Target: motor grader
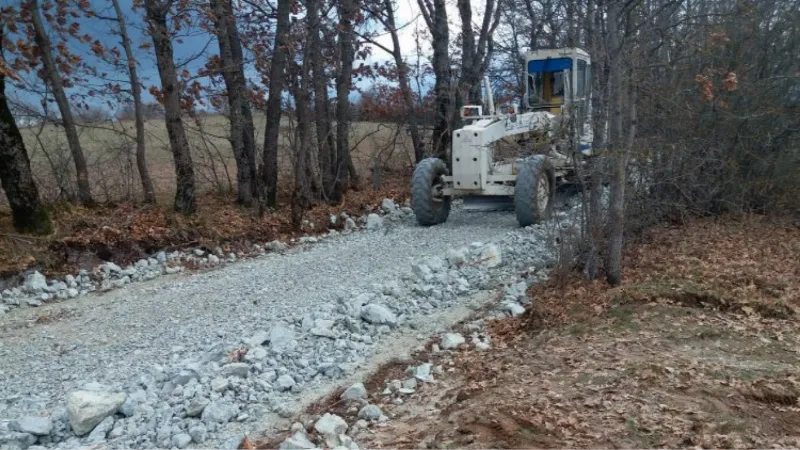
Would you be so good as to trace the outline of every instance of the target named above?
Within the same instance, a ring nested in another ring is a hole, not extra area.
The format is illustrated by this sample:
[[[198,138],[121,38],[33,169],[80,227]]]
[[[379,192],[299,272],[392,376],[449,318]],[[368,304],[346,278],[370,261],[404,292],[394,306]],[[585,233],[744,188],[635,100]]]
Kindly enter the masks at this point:
[[[488,78],[483,78],[483,105],[469,105],[462,107],[460,113],[464,126],[453,131],[449,165],[439,158],[428,158],[419,162],[414,171],[411,184],[413,210],[419,224],[427,227],[447,221],[453,197],[463,197],[465,210],[514,209],[519,226],[527,226],[547,219],[551,213],[557,187],[578,182],[580,168],[592,154],[591,106],[590,102],[591,60],[588,53],[578,48],[563,48],[531,51],[526,54],[525,95],[523,105],[503,105],[496,110]]]

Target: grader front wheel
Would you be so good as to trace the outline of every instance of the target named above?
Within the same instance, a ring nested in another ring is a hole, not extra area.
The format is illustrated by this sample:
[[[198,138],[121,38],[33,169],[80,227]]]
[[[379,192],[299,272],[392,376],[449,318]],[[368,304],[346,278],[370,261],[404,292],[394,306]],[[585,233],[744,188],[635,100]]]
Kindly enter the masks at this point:
[[[545,155],[536,155],[526,159],[517,173],[514,202],[516,215],[519,225],[523,227],[538,223],[550,218],[555,188],[555,174]]]
[[[444,181],[442,177],[448,172],[445,163],[437,158],[428,158],[421,161],[415,169],[412,179],[412,207],[418,223],[423,226],[431,226],[445,222],[450,214],[451,198],[443,195]]]

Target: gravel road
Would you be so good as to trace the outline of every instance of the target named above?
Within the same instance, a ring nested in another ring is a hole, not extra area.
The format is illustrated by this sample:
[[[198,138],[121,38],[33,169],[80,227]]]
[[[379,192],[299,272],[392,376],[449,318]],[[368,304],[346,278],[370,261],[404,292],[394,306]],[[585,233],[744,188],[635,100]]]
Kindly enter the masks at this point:
[[[455,205],[448,222],[436,227],[422,228],[415,225],[413,216],[406,215],[390,226],[377,232],[360,232],[334,237],[315,244],[293,248],[284,254],[271,254],[198,274],[167,276],[101,295],[86,297],[36,309],[20,309],[0,317],[0,419],[17,417],[23,414],[37,414],[62,402],[67,393],[90,381],[119,387],[134,374],[152,369],[154,365],[173,366],[199,353],[213,351],[222,341],[228,345],[248,339],[256,330],[267,329],[279,319],[289,322],[341,297],[352,297],[376,284],[382,284],[410,276],[412,260],[423,257],[445,257],[449,249],[462,247],[474,242],[491,242],[518,228],[513,212],[480,213],[462,211]],[[30,318],[47,314],[58,320],[30,325]],[[27,326],[12,326],[27,319]]]

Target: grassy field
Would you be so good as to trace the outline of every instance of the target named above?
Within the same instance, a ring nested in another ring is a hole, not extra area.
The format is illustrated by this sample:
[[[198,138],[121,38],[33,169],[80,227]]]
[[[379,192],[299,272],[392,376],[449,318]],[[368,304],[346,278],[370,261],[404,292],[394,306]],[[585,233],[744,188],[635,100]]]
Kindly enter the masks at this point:
[[[97,199],[103,201],[115,201],[140,198],[140,185],[135,162],[134,121],[122,121],[83,125],[79,128],[80,140],[89,165],[90,179]],[[213,115],[184,120],[191,148],[199,191],[204,192],[214,191],[221,192],[229,191],[236,178],[236,169],[230,144],[226,137],[229,133],[229,122],[224,116]],[[56,201],[62,193],[61,185],[69,190],[74,189],[74,170],[63,129],[56,125],[21,129],[31,159],[35,178],[46,201]],[[387,169],[398,169],[411,163],[413,152],[410,140],[403,130],[395,137],[396,125],[361,122],[352,125],[351,139],[354,161],[362,179],[370,181],[375,159],[388,162]],[[163,120],[156,119],[146,122],[146,138],[148,166],[160,198],[169,203],[174,190],[174,172],[168,138]],[[280,140],[279,162],[282,184],[292,183],[292,150],[294,124],[288,118],[284,118]],[[255,118],[256,138],[259,154],[263,143],[265,116],[258,114]]]

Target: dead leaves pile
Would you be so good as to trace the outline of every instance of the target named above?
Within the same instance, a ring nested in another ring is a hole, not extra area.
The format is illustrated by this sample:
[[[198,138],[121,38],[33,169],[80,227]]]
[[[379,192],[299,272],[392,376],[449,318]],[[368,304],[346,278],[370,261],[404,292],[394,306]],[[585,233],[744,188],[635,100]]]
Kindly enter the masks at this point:
[[[263,243],[275,239],[286,239],[300,234],[290,223],[291,214],[288,200],[262,218],[256,217],[255,210],[238,207],[231,196],[204,194],[197,198],[197,212],[190,217],[173,212],[169,205],[138,205],[130,203],[108,204],[90,208],[73,205],[61,205],[54,207],[51,214],[56,232],[46,238],[32,238],[16,235],[11,225],[10,213],[0,210],[0,273],[14,274],[35,266],[49,275],[73,272],[82,267],[72,267],[72,261],[67,255],[71,252],[88,252],[119,264],[127,264],[157,250],[202,246],[212,249],[220,246],[225,252],[247,249],[251,243]],[[379,190],[368,189],[348,192],[342,204],[334,206],[322,204],[314,207],[303,216],[313,226],[306,226],[301,233],[311,235],[325,233],[331,228],[341,228],[344,222],[340,220],[334,227],[330,223],[330,215],[345,212],[356,217],[377,207],[383,198],[393,198],[400,204],[408,198],[408,191],[402,180],[386,180],[386,188]]]

